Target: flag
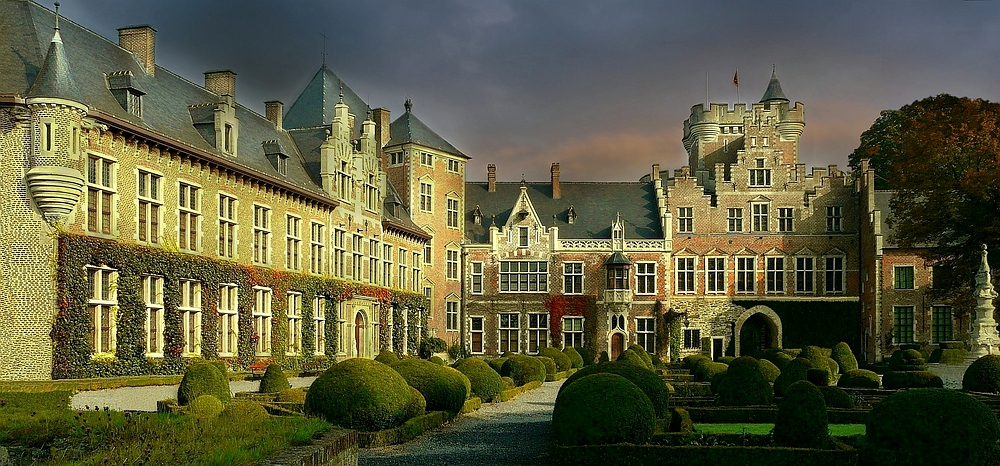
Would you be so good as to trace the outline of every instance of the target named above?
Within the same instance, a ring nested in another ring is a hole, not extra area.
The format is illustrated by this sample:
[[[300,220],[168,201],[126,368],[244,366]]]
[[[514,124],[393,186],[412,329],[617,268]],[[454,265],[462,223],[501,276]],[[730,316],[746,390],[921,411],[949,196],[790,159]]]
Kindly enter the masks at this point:
[[[734,85],[739,86],[738,73],[738,69],[734,75],[733,81]]]

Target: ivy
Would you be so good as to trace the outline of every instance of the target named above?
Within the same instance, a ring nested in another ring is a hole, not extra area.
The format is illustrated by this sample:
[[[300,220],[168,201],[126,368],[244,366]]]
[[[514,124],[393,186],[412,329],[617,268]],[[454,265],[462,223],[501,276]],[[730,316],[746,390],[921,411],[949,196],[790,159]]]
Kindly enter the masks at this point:
[[[551,336],[551,341],[556,342],[561,341],[562,325],[562,317],[567,316],[584,316],[584,338],[585,344],[596,341],[596,314],[597,308],[595,296],[568,296],[560,294],[555,294],[547,297],[543,304],[549,312],[549,321]]]
[[[338,329],[335,309],[338,302],[360,296],[374,298],[380,305],[380,344],[384,348],[389,347],[387,320],[390,312],[401,314],[403,309],[417,315],[426,305],[424,295],[333,278],[278,271],[159,249],[60,232],[55,276],[57,283],[57,315],[50,335],[54,346],[52,376],[56,379],[182,373],[189,361],[184,357],[184,341],[182,317],[178,309],[181,302],[180,279],[198,280],[201,284],[201,359],[226,359],[235,368],[246,368],[256,360],[252,313],[256,285],[272,289],[271,359],[286,368],[296,368],[304,360],[332,360],[337,354]],[[88,303],[92,292],[87,274],[87,266],[105,266],[117,270],[117,306],[113,307],[116,333],[114,354],[95,354],[90,341],[91,318]],[[143,275],[163,276],[164,335],[163,358],[148,358],[145,351],[146,309],[142,293]],[[239,324],[236,357],[218,358],[219,286],[234,282],[239,288]],[[287,291],[302,292],[302,330],[301,353],[286,356],[288,337]],[[316,354],[313,300],[314,296],[326,301],[327,316],[325,354]]]

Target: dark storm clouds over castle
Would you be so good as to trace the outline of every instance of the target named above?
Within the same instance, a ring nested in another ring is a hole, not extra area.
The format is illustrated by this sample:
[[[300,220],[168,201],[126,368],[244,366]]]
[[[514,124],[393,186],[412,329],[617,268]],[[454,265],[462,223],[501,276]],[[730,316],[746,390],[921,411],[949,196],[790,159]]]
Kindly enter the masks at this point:
[[[158,29],[157,62],[196,83],[207,69],[230,68],[239,73],[240,100],[263,114],[263,101],[275,99],[290,103],[322,61],[325,33],[327,61],[366,101],[401,114],[403,100],[409,95],[422,118],[472,158],[467,169],[471,180],[486,178],[486,163],[497,163],[501,180],[546,179],[550,162],[560,162],[566,180],[637,180],[653,162],[671,168],[687,163],[682,141],[682,124],[692,105],[705,101],[707,71],[711,102],[736,102],[733,72],[739,67],[741,101],[756,102],[766,86],[774,63],[788,95],[810,106],[808,126],[801,141],[800,159],[808,165],[846,164],[846,158],[880,110],[896,108],[923,97],[944,93],[997,100],[1000,96],[1000,9],[995,2],[773,2],[745,4],[737,2],[413,2],[134,2],[104,0],[83,2],[64,1],[63,13],[108,38],[123,24],[149,23]],[[610,153],[617,155],[614,164],[606,163]]]

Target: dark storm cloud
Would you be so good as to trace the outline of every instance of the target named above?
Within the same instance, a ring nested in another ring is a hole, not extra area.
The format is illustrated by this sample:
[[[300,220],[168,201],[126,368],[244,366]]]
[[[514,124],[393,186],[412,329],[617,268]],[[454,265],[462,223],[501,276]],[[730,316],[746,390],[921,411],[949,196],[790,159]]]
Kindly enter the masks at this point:
[[[693,105],[705,101],[707,72],[712,102],[736,102],[733,72],[740,68],[740,100],[752,103],[761,97],[774,63],[788,98],[805,103],[807,125],[801,141],[801,160],[809,165],[846,164],[846,158],[878,113],[940,92],[997,100],[1000,59],[1000,7],[997,2],[798,2],[681,1],[661,2],[487,2],[473,1],[367,2],[270,2],[198,1],[144,2],[101,0],[80,3],[64,0],[63,12],[71,19],[115,41],[117,27],[146,22],[157,28],[157,62],[198,84],[208,69],[231,68],[238,73],[238,100],[261,112],[263,100],[278,99],[289,105],[321,64],[325,32],[328,65],[374,106],[388,107],[397,116],[407,95],[413,99],[415,114],[472,158],[469,179],[485,179],[485,164],[497,162],[500,179],[546,179],[550,162],[560,162],[564,180],[634,180],[646,173],[653,162],[672,169],[687,162],[680,142],[682,123]]]

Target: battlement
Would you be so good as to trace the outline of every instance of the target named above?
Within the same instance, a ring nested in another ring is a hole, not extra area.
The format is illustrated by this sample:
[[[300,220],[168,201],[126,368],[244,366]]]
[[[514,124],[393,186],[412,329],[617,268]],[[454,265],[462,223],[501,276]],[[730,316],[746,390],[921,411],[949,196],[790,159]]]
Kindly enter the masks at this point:
[[[715,141],[724,126],[730,127],[730,132],[736,131],[740,135],[746,125],[762,123],[775,125],[779,134],[786,140],[796,140],[804,128],[804,104],[797,102],[790,106],[786,102],[754,102],[749,108],[744,104],[737,104],[731,107],[726,103],[711,103],[706,110],[703,103],[692,106],[690,116],[683,124],[683,141],[688,151],[696,138],[706,142]]]

